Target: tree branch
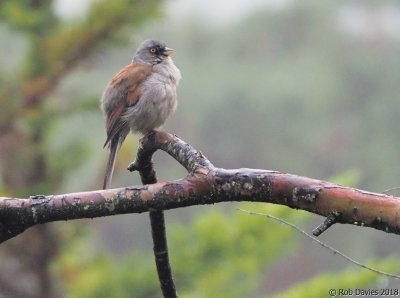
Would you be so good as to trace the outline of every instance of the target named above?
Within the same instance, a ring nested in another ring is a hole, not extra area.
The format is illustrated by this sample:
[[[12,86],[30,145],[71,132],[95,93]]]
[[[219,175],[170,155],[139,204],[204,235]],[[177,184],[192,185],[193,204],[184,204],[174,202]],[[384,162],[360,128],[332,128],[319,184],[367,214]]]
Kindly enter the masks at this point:
[[[156,210],[154,211],[150,211],[149,213],[153,243],[153,249],[157,271],[161,289],[164,297],[174,298],[177,297],[176,288],[173,279],[169,258],[167,242],[165,220],[163,210]],[[152,154],[156,151],[152,150],[145,151],[144,146],[140,146],[137,155],[135,162],[131,164],[128,168],[131,171],[137,170],[140,174],[141,178],[143,184],[153,184],[157,182],[156,175],[151,158],[152,158]],[[149,135],[153,136],[154,132]],[[141,145],[146,144],[142,142]]]
[[[229,170],[215,167],[198,151],[175,136],[162,132],[157,132],[149,135],[141,141],[141,148],[138,153],[151,161],[151,155],[158,149],[162,149],[172,156],[188,170],[189,174],[184,179],[147,185],[59,195],[35,196],[25,199],[0,197],[0,243],[21,233],[32,225],[55,221],[100,217],[121,214],[147,212],[153,210],[164,210],[204,204],[212,204],[229,201],[245,201],[264,202],[284,205],[296,209],[301,209],[327,217],[331,214],[336,214],[336,223],[343,223],[375,228],[390,233],[400,234],[400,199],[396,197],[350,188],[315,179],[274,171],[255,169],[235,169]],[[128,168],[133,169],[135,163]]]

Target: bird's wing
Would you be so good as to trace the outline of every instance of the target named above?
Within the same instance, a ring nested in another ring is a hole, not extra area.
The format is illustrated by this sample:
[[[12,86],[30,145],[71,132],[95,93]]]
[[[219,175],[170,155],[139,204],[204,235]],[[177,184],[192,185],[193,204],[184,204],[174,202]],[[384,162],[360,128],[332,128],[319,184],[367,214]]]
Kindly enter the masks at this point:
[[[104,146],[107,146],[114,137],[119,137],[119,133],[124,130],[127,125],[122,116],[128,107],[134,106],[137,103],[141,96],[143,83],[151,74],[152,66],[150,65],[138,63],[131,63],[119,71],[112,79],[107,86],[102,99],[102,107],[106,115],[106,119],[107,139]]]

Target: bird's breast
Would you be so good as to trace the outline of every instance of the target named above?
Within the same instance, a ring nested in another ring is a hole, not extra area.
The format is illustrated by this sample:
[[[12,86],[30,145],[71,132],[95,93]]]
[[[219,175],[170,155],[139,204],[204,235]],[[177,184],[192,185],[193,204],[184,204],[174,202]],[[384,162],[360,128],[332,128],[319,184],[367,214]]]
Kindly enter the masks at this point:
[[[163,125],[167,118],[175,111],[177,104],[177,99],[176,88],[180,78],[180,73],[176,66],[174,65],[166,67],[166,65],[162,65],[153,66],[153,72],[144,83],[141,97],[136,105],[128,109],[126,116],[132,131],[137,131],[144,134]]]

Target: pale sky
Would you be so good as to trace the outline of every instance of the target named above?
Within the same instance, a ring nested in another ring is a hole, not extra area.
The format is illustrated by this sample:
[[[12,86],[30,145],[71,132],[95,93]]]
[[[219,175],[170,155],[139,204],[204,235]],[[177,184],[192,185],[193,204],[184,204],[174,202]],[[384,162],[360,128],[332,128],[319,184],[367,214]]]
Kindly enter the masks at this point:
[[[221,0],[217,1],[213,0],[170,0],[166,2],[166,9],[167,15],[174,19],[184,19],[185,17],[194,15],[205,22],[212,22],[218,24],[226,24],[240,18],[261,7],[268,7],[272,9],[278,9],[285,6],[285,5],[292,0]],[[63,0],[56,0],[55,5],[56,11],[61,15],[67,18],[76,17],[85,12],[85,9],[92,0],[71,0],[67,1]]]
[[[204,19],[205,22],[211,21],[215,23],[228,23],[236,20],[260,8],[267,7],[271,9],[279,9],[285,6],[285,5],[292,0],[221,0],[217,1],[209,0],[171,0],[167,2],[167,13],[173,18],[185,18],[185,16],[195,15]]]
[[[278,10],[284,8],[294,0],[186,0],[170,0],[165,2],[167,18],[170,20],[184,20],[190,18],[194,18],[198,21],[214,25],[228,25],[249,14],[258,9],[267,8],[274,10]],[[351,3],[339,10],[338,17],[338,28],[352,35],[368,37],[383,34],[387,35],[391,37],[400,38],[400,8],[392,4],[384,5],[377,7],[363,7],[355,3]],[[75,18],[85,13],[85,9],[92,0],[55,0],[55,7],[58,14],[66,18]]]

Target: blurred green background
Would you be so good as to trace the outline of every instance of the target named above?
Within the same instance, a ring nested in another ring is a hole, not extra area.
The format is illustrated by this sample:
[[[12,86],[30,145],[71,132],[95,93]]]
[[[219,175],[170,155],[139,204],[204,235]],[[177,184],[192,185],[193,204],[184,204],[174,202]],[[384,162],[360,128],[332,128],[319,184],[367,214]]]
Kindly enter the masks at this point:
[[[173,58],[184,76],[178,91],[179,105],[176,113],[163,127],[198,148],[218,167],[232,168],[247,167],[277,170],[322,179],[377,192],[400,185],[398,120],[400,85],[400,4],[396,1],[332,1],[246,0],[225,1],[175,0],[166,1],[114,0],[57,1],[45,0],[0,0],[0,195],[19,197],[100,189],[107,153],[102,147],[105,139],[104,121],[98,107],[101,92],[113,74],[130,61],[138,42],[151,37],[165,40],[176,52]],[[400,283],[357,268],[282,225],[237,211],[234,203],[194,207],[166,212],[172,266],[180,297],[327,297],[329,288],[398,288]],[[89,220],[54,223],[34,228],[0,246],[0,297],[161,297],[154,264],[147,213]],[[399,267],[397,236],[358,227],[335,225],[319,238],[354,258],[382,270],[392,271]],[[311,231],[323,218],[287,208],[265,204],[238,204],[243,208],[276,215]],[[140,184],[139,176],[124,170],[135,154],[138,136],[129,136],[119,154],[112,186]],[[156,153],[155,166],[160,180],[178,179],[186,172],[165,154]]]

